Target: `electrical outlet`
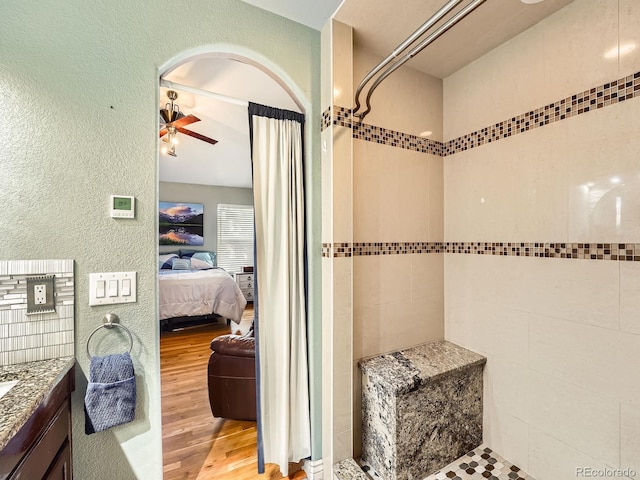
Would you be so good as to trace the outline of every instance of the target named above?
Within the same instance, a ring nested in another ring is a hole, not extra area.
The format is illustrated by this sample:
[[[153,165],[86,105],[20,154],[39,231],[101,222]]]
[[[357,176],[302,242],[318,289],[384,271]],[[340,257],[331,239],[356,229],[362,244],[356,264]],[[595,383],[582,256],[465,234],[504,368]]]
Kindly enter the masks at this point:
[[[44,284],[39,284],[34,286],[34,303],[37,305],[42,305],[46,303],[46,285]]]
[[[42,276],[26,277],[27,295],[27,315],[55,312],[55,275],[40,275]]]

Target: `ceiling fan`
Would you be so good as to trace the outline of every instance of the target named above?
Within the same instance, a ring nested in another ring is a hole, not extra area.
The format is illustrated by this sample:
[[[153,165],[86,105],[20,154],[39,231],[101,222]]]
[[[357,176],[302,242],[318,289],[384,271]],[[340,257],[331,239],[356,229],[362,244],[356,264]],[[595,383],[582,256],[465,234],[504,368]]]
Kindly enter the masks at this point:
[[[193,115],[184,115],[180,110],[179,105],[173,102],[178,98],[178,93],[173,90],[168,90],[167,95],[170,101],[163,109],[160,109],[160,127],[159,137],[169,145],[162,147],[162,152],[172,156],[176,157],[175,148],[177,141],[176,136],[178,132],[214,145],[219,142],[218,141],[189,130],[183,127],[201,120]]]

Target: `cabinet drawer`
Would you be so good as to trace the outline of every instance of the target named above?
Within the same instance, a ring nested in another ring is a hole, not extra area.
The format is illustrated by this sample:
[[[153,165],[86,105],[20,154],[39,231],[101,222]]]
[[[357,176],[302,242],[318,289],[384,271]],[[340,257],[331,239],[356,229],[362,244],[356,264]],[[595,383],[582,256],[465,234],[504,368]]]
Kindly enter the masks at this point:
[[[236,280],[239,282],[247,281],[252,282],[254,281],[254,274],[252,273],[236,273],[235,276]]]
[[[248,301],[252,301],[253,299],[253,289],[248,290],[246,289],[242,289],[242,292],[245,297],[246,300]]]
[[[238,284],[241,289],[253,289],[254,285],[254,284],[253,280],[250,280],[242,278],[238,280]]]

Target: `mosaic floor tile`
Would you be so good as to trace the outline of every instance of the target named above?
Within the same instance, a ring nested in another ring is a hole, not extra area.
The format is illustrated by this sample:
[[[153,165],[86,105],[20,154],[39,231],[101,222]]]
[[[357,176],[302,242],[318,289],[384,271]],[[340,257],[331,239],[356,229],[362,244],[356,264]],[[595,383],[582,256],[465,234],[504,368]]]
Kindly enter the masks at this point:
[[[482,445],[433,474],[428,476],[423,480],[536,480],[532,477],[518,467],[505,459],[485,445]],[[369,479],[374,480],[384,480],[365,463],[359,461],[361,467]]]

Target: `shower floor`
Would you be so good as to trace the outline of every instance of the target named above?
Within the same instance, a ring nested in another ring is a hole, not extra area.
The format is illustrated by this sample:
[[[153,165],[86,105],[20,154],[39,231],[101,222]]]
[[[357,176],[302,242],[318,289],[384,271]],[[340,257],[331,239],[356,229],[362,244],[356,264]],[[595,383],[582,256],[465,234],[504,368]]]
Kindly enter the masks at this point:
[[[433,474],[428,476],[423,480],[535,480],[534,478],[493,451],[484,445],[482,445]],[[362,468],[370,479],[375,480],[382,480],[380,476],[375,472],[365,462],[360,462]]]

